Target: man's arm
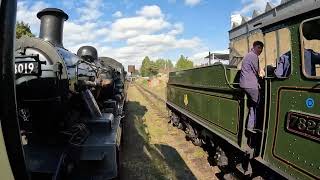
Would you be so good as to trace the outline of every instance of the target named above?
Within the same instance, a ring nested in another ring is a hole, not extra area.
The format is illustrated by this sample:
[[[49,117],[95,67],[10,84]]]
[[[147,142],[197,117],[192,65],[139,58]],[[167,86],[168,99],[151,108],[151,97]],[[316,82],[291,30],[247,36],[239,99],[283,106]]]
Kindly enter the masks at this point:
[[[263,78],[265,76],[265,72],[263,68],[260,67],[259,70],[259,77]]]
[[[279,78],[283,77],[284,61],[282,57],[280,57],[276,68],[274,74],[277,75],[275,76]]]
[[[250,66],[255,75],[258,76],[259,74],[259,67],[258,63],[259,59],[257,58],[258,59],[252,58],[250,60]]]

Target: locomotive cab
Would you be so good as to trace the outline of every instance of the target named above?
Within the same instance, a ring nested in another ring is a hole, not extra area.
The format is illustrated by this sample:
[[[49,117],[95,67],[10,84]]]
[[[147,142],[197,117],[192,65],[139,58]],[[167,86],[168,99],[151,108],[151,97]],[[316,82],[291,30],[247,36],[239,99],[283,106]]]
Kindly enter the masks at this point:
[[[319,14],[315,9],[319,8],[319,2],[311,3],[307,5],[305,11],[300,14],[294,19],[292,14],[284,17],[266,18],[263,20],[255,19],[230,31],[231,38],[238,33],[240,28],[249,27],[247,37],[250,43],[257,40],[262,41],[265,45],[263,52],[260,56],[260,67],[264,68],[266,72],[265,77],[260,80],[261,84],[261,97],[259,111],[257,119],[258,131],[254,134],[249,133],[247,142],[254,150],[254,155],[257,161],[268,167],[273,163],[272,170],[282,176],[291,179],[293,174],[298,177],[304,179],[318,179],[320,175],[320,171],[315,166],[319,167],[319,160],[316,150],[320,148],[318,130],[320,113],[318,104],[320,96],[319,95],[320,89],[319,85],[320,73],[320,44],[319,37],[320,33],[319,28],[320,19]],[[242,168],[236,167],[244,173],[249,172]],[[243,36],[234,41],[240,42]],[[236,42],[232,42],[233,48],[236,47]],[[285,12],[278,12],[284,16]]]
[[[266,100],[264,101],[265,109],[264,119],[261,119],[263,123],[263,132],[261,144],[265,146],[261,151],[262,163],[273,163],[279,168],[278,171],[282,173],[287,171],[301,178],[314,178],[316,179],[320,177],[319,166],[319,157],[316,149],[320,148],[319,142],[320,138],[319,130],[320,114],[319,110],[320,90],[319,84],[320,80],[320,35],[319,26],[320,18],[315,11],[311,11],[304,16],[292,21],[288,20],[282,23],[282,27],[279,25],[270,25],[263,28],[264,33],[264,37],[269,36],[273,33],[278,31],[287,32],[278,37],[287,39],[283,42],[281,50],[281,43],[275,46],[279,58],[271,59],[275,54],[271,53],[272,49],[267,49],[265,66],[269,66],[273,64],[277,64],[273,72],[267,72],[265,80],[265,94]],[[266,44],[274,43],[271,39],[267,39]],[[271,32],[270,29],[276,29]]]

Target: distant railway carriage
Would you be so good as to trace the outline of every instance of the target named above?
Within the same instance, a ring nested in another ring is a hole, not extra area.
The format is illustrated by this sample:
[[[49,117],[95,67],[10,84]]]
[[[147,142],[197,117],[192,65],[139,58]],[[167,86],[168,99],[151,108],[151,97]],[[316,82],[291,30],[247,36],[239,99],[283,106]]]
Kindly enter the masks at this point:
[[[215,153],[215,158],[219,166],[231,165],[245,176],[260,175],[267,179],[278,177],[293,179],[320,179],[320,57],[320,1],[292,0],[283,2],[278,6],[273,8],[268,5],[265,13],[258,15],[254,12],[254,17],[249,21],[243,21],[241,25],[234,27],[229,31],[231,55],[231,65],[227,66],[221,64],[174,72],[170,73],[167,88],[167,106],[171,113],[171,119],[172,123],[185,131],[194,144],[198,145],[205,144],[214,147],[211,152]],[[258,126],[259,130],[254,135],[246,130],[246,120],[248,113],[247,98],[242,90],[238,86],[240,61],[255,40],[261,40],[265,45],[264,51],[260,56],[260,66],[268,70],[262,84],[263,98],[259,109]],[[275,76],[274,71],[281,55],[289,54],[290,71],[287,75]]]

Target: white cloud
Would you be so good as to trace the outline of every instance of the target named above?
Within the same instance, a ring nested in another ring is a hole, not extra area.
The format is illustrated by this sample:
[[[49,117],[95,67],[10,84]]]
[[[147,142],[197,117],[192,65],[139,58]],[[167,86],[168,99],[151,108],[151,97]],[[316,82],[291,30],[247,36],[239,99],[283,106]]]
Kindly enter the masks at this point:
[[[184,30],[184,27],[182,23],[177,23],[173,25],[173,29],[167,34],[173,35],[177,35],[181,34]]]
[[[240,2],[244,5],[243,6],[241,9],[234,12],[232,13],[235,14],[240,14],[244,15],[251,16],[253,10],[257,10],[261,12],[264,12],[267,2],[270,2],[275,5],[279,5],[281,1],[282,0],[243,0]]]
[[[152,6],[146,6],[142,7],[142,9],[136,12],[138,15],[148,17],[159,17],[163,16],[163,15],[159,6],[155,5],[150,5]]]
[[[75,22],[67,22],[69,21],[65,22],[64,31],[64,46],[68,48],[71,48],[72,51],[76,51],[80,46],[79,44],[90,43],[95,42],[100,39],[106,38],[108,33],[109,33],[109,29],[107,28],[99,27],[97,23],[91,23],[87,22],[83,24],[78,24]]]
[[[122,13],[119,11],[113,14],[119,17],[111,22],[103,21],[101,17],[103,12],[99,4],[101,0],[86,0],[79,2],[79,6],[90,2],[92,4],[86,8],[75,8],[75,12],[80,18],[73,20],[72,16],[65,22],[64,29],[64,40],[63,38],[64,47],[75,53],[76,53],[79,47],[85,45],[91,45],[97,48],[99,56],[106,56],[114,58],[118,60],[125,65],[133,64],[139,66],[146,55],[152,58],[161,57],[168,58],[167,54],[170,52],[190,52],[190,54],[203,50],[202,40],[196,37],[186,38],[179,38],[184,30],[184,25],[180,22],[172,22],[167,20],[166,16],[161,10],[159,6],[153,5],[141,7],[134,16],[128,17],[120,17]],[[23,20],[31,25],[32,32],[38,31],[40,26],[40,22],[36,17],[36,13],[49,5],[41,1],[30,3],[20,1],[18,4],[18,20]],[[64,5],[69,7],[69,3]]]
[[[40,21],[37,17],[36,14],[43,9],[48,7],[48,4],[44,3],[46,2],[38,1],[33,4],[31,4],[25,1],[18,1],[17,6],[18,11],[17,12],[17,21],[24,21],[24,22],[29,24],[31,29],[34,31],[31,31],[37,35],[39,33],[40,27]]]
[[[64,27],[63,43],[65,47],[69,49],[74,52],[76,52],[78,48],[82,45],[87,44],[92,44],[100,39],[106,38],[109,30],[107,26],[101,26],[100,24],[106,25],[108,23],[104,22],[98,22],[100,21],[92,22],[88,21],[84,17],[83,22],[75,21],[71,21],[69,20],[65,22]],[[17,8],[17,21],[23,21],[29,24],[32,32],[38,35],[40,28],[40,20],[36,16],[37,13],[43,9],[49,7],[53,7],[41,1],[33,2],[35,3],[30,3],[26,1],[19,1]],[[94,0],[93,5],[96,6],[98,1]],[[63,4],[67,6],[69,4]],[[81,11],[80,15],[83,15]],[[90,1],[85,1],[86,3]]]
[[[172,43],[176,40],[175,39],[173,36],[162,34],[158,34],[160,35],[143,35],[137,36],[133,38],[127,40],[127,44],[129,45],[133,45],[141,47],[146,46],[146,47],[151,46],[160,45],[158,44],[171,46],[175,45]]]
[[[122,17],[123,15],[121,11],[117,11],[111,16],[118,18]]]
[[[188,39],[176,39],[176,37],[168,34],[160,34],[156,35],[142,35],[129,39],[128,39],[127,43],[129,46],[146,47],[156,46],[158,47],[163,46],[163,48],[195,48],[199,46],[200,44],[200,39],[196,38]]]
[[[84,0],[84,5],[76,9],[80,15],[80,17],[79,21],[82,22],[96,20],[100,18],[103,14],[102,10],[101,10],[103,6],[103,1],[101,0]]]
[[[200,0],[185,0],[185,4],[189,6],[194,6],[200,3],[202,1]]]
[[[130,61],[134,58],[136,60],[135,64],[140,64],[144,56],[159,57],[163,56],[165,52],[176,50],[188,49],[193,51],[193,49],[197,49],[201,44],[201,40],[196,37],[189,39],[180,39],[176,37],[184,31],[184,27],[182,23],[173,23],[169,22],[165,19],[165,15],[161,11],[160,7],[154,5],[150,6],[143,6],[140,10],[136,12],[137,16],[130,17],[118,19],[114,22],[111,26],[109,37],[112,41],[122,40],[126,40],[126,46],[116,49],[112,49],[112,54],[115,54],[118,58],[122,59],[126,59]]]
[[[180,39],[176,41],[175,48],[193,49],[194,51],[197,48],[201,47],[201,41],[198,37],[194,37],[190,39]]]
[[[231,16],[231,28],[233,25],[234,24],[237,26],[241,24],[242,20],[242,16],[239,14],[234,14],[232,15]]]
[[[199,38],[185,39],[178,39],[174,36],[167,34],[154,34],[152,35],[142,35],[131,38],[127,40],[126,46],[120,48],[116,48],[106,49],[105,53],[112,57],[115,57],[121,60],[125,60],[123,62],[131,64],[139,65],[142,61],[145,56],[148,56],[153,59],[157,57],[165,57],[164,54],[169,51],[178,49],[179,51],[183,49],[191,50],[192,51],[200,46],[201,46],[201,42]]]
[[[149,34],[157,32],[166,28],[170,26],[170,23],[166,21],[161,17],[155,18],[149,18],[141,16],[137,16],[135,17],[131,17],[118,19],[111,25],[110,38],[116,40],[118,40],[130,38],[143,34]]]

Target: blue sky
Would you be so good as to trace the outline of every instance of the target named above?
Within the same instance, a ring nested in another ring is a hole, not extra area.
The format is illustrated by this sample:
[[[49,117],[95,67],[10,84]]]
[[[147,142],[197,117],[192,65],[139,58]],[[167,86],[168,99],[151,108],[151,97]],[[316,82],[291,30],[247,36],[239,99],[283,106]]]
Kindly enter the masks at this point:
[[[36,13],[42,9],[48,7],[55,7],[64,10],[69,16],[69,20],[65,22],[64,35],[64,47],[74,52],[82,45],[92,45],[96,47],[100,56],[107,56],[115,58],[121,62],[126,66],[130,64],[140,65],[144,56],[148,56],[152,59],[163,58],[168,58],[176,62],[180,54],[187,56],[197,64],[203,60],[203,56],[207,54],[209,50],[215,52],[227,52],[229,40],[228,39],[228,32],[231,26],[230,16],[234,14],[240,14],[246,16],[250,16],[253,9],[264,10],[267,0],[150,0],[146,1],[140,0],[57,0],[53,1],[47,0],[18,0],[18,7],[17,20],[22,20],[30,24],[32,30],[37,36],[39,29],[39,21],[36,17]],[[279,4],[281,0],[269,0],[275,5]]]

